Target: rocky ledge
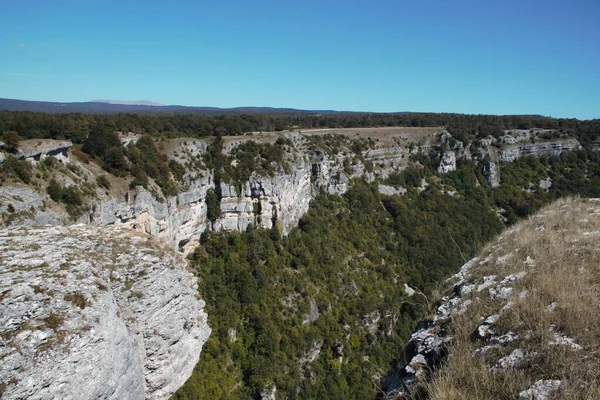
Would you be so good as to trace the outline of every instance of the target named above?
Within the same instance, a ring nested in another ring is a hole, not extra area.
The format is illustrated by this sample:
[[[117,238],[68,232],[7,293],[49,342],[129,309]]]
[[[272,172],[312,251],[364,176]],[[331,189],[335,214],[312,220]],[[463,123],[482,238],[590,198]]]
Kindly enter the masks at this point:
[[[5,399],[166,399],[180,387],[190,375],[210,332],[203,309],[205,303],[198,298],[196,278],[186,270],[186,261],[169,249],[159,245],[150,238],[130,231],[86,226],[36,228],[13,227],[0,230],[0,392]]]

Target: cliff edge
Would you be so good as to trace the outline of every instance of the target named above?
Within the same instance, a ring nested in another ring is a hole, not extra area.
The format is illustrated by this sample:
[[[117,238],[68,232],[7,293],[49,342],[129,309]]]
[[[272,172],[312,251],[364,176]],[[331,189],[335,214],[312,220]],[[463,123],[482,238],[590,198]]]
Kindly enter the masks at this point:
[[[34,228],[16,227],[0,229],[0,388],[4,399],[146,399],[166,399],[181,386],[190,375],[198,359],[202,347],[210,333],[203,310],[204,302],[198,298],[196,278],[186,270],[185,260],[168,248],[162,247],[147,236],[124,230],[76,225]]]

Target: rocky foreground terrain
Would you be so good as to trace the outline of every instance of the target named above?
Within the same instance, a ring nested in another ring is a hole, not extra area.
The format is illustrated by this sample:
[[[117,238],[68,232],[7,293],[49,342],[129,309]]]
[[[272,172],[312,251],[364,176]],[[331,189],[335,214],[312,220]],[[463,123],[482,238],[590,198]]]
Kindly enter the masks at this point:
[[[196,278],[186,270],[186,263],[180,256],[147,236],[124,230],[77,225],[33,228],[17,227],[0,229],[0,390],[4,399],[166,399],[185,382],[197,362],[203,344],[211,333],[203,311],[204,303],[198,296]]]
[[[566,398],[581,399],[600,399],[600,320],[597,316],[600,309],[600,199],[565,199],[557,202],[505,232],[483,250],[479,256],[466,263],[457,275],[448,281],[451,294],[444,298],[431,319],[424,321],[412,336],[394,371],[387,378],[387,395],[388,399],[415,398],[425,395],[433,399],[510,398],[537,400]]]

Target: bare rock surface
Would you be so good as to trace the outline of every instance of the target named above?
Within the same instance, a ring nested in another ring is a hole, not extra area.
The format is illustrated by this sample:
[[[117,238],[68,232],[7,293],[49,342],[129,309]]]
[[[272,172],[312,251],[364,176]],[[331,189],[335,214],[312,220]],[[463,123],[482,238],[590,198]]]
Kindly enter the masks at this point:
[[[77,225],[36,228],[18,227],[0,229],[0,382],[3,386],[5,399],[166,399],[180,387],[190,375],[197,361],[203,344],[211,333],[203,310],[204,302],[198,299],[196,278],[187,270],[185,261],[169,249],[161,247],[147,237],[130,231]]]
[[[561,380],[539,380],[532,385],[529,389],[520,393],[519,396],[520,399],[535,400],[548,400],[553,392],[559,391],[561,384]]]
[[[21,141],[17,153],[17,158],[20,158],[34,160],[38,160],[43,157],[48,156],[52,156],[66,158],[68,149],[72,147],[73,143],[69,140],[36,139]]]

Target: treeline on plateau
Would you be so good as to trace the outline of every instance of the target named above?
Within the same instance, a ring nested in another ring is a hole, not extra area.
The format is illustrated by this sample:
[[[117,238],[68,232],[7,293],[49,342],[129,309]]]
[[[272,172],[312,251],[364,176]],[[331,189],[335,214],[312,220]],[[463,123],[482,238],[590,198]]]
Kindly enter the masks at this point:
[[[281,131],[290,129],[382,127],[391,126],[420,127],[445,126],[459,140],[466,141],[491,135],[500,136],[503,129],[522,129],[541,128],[554,129],[574,135],[584,144],[596,140],[600,127],[600,120],[559,119],[539,116],[513,116],[469,115],[446,113],[336,113],[319,115],[306,113],[272,114],[249,114],[213,116],[193,114],[110,114],[105,115],[76,113],[64,114],[49,114],[33,112],[22,112],[0,111],[0,130],[14,131],[26,139],[38,138],[69,139],[76,143],[81,143],[97,123],[105,124],[110,130],[168,137],[203,137],[221,135],[238,135],[254,131]]]
[[[403,186],[409,190],[403,196],[383,196],[376,185],[355,179],[344,196],[321,194],[312,201],[309,210],[289,236],[282,238],[276,228],[224,233],[206,232],[192,257],[192,264],[199,277],[199,292],[206,301],[212,334],[205,346],[191,378],[172,398],[178,400],[215,399],[259,399],[262,389],[276,385],[278,398],[301,399],[375,399],[383,377],[419,319],[434,305],[437,284],[454,272],[504,227],[528,215],[558,197],[571,194],[600,197],[600,154],[585,150],[549,157],[528,156],[501,167],[502,185],[491,189],[478,167],[470,161],[460,161],[456,171],[441,175],[432,167],[405,170],[389,179],[388,184]],[[408,298],[403,289],[404,282],[424,293]],[[538,187],[539,180],[552,178],[552,187],[547,191]],[[503,209],[504,224],[496,214],[496,209]],[[426,178],[430,185],[421,190],[421,178]],[[318,318],[307,318],[316,306]]]

